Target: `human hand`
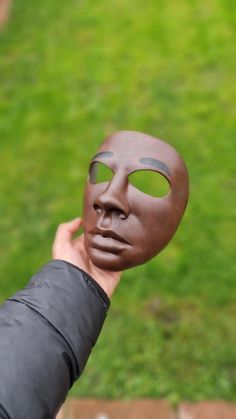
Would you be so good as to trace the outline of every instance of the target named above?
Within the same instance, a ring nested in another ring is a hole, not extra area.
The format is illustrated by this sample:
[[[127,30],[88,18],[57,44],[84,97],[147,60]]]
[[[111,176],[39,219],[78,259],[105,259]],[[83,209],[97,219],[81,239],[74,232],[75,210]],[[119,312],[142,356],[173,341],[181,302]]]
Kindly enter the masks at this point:
[[[89,258],[85,247],[83,234],[73,239],[73,235],[78,232],[82,224],[82,218],[77,218],[73,220],[59,225],[56,234],[52,249],[53,259],[60,259],[69,262],[87,272],[103,289],[110,298],[113,293],[120,280],[121,272],[113,272],[100,269],[95,266]]]

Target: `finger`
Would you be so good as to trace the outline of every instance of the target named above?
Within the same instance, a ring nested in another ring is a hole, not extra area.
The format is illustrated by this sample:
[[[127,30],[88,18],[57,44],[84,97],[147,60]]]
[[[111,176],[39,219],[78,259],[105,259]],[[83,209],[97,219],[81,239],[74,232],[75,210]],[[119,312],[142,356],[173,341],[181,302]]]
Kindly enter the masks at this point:
[[[77,237],[73,240],[73,244],[75,247],[83,245],[84,247],[84,234],[81,234],[81,235]]]
[[[87,254],[84,241],[84,236],[83,234],[73,240],[72,243],[74,248],[82,254],[82,252],[84,256],[86,255],[87,257]]]
[[[72,240],[73,233],[74,234],[78,231],[82,224],[82,220],[81,218],[77,218],[75,219],[65,223],[60,224],[57,229],[57,231],[55,237],[55,243],[68,242]]]

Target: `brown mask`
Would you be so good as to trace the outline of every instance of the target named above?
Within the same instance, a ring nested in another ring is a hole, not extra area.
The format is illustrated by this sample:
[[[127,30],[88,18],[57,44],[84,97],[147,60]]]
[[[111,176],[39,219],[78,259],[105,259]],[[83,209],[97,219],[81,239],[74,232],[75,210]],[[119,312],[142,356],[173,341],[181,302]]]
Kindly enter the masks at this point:
[[[112,271],[120,271],[143,263],[154,257],[166,246],[173,236],[184,213],[188,198],[188,174],[185,164],[173,147],[162,141],[146,134],[133,131],[120,131],[109,136],[101,146],[90,164],[88,181],[85,189],[83,222],[86,248],[90,258],[97,267]],[[163,190],[163,185],[168,188]]]

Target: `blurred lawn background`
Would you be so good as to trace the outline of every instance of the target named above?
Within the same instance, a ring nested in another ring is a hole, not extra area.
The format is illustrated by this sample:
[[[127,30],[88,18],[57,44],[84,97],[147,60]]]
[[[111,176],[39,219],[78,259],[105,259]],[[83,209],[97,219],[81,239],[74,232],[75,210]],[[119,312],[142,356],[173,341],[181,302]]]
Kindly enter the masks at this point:
[[[42,0],[38,2],[18,0],[13,3],[10,21],[0,36],[0,216],[1,263],[0,282],[1,301],[23,286],[35,271],[51,258],[51,246],[57,224],[81,214],[83,188],[86,178],[89,160],[105,136],[118,129],[140,130],[167,140],[182,154],[189,168],[191,184],[191,196],[187,212],[175,238],[157,258],[148,264],[125,272],[120,286],[116,293],[102,334],[82,377],[72,390],[72,395],[119,398],[153,397],[165,398],[176,404],[181,399],[193,400],[218,398],[236,401],[236,290],[235,286],[236,268],[235,254],[236,186],[235,168],[236,144],[236,81],[236,3],[232,0],[146,0],[95,0]]]

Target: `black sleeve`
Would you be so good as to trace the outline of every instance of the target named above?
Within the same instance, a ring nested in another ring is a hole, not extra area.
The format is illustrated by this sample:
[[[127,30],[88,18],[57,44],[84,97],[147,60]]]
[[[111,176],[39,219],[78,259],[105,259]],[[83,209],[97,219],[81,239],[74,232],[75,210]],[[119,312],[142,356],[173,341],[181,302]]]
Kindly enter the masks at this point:
[[[49,419],[54,418],[65,399],[69,389],[82,372],[93,346],[96,342],[102,327],[110,302],[105,292],[88,274],[70,263],[59,260],[49,262],[38,274],[32,278],[27,287],[10,298],[0,308],[0,418],[21,419]]]

